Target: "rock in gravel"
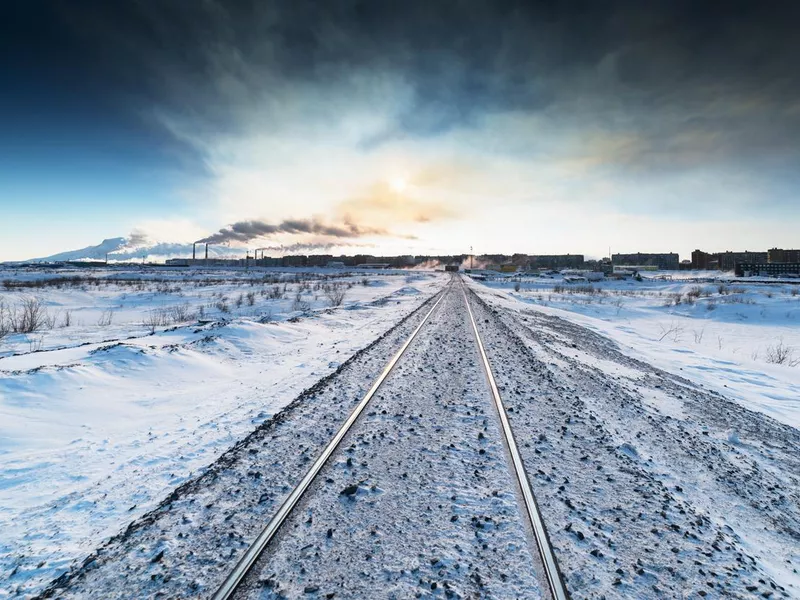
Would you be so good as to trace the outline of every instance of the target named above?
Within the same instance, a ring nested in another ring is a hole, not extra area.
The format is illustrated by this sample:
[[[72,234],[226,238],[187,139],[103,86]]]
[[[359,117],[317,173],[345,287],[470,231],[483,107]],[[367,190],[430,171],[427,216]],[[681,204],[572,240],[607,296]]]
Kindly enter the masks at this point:
[[[359,488],[358,484],[353,484],[348,486],[341,490],[340,495],[342,495],[350,497],[354,496],[357,492]]]

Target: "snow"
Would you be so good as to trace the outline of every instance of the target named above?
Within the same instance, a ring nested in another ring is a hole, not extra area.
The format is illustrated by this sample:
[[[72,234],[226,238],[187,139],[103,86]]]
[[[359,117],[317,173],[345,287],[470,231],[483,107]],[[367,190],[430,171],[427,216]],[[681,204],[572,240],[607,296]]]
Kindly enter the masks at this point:
[[[163,595],[174,598],[209,597],[229,572],[236,559],[247,547],[309,468],[310,463],[363,396],[427,311],[427,302],[368,346],[351,357],[332,373],[308,388],[280,412],[262,423],[194,478],[169,493],[155,509],[135,521],[121,533],[102,545],[48,590],[59,598],[127,598],[130,588],[142,596]]]
[[[683,371],[668,372],[601,332],[595,322],[613,324],[626,305],[592,317],[591,308],[606,310],[610,296],[584,292],[586,313],[568,310],[579,295],[549,290],[550,299],[490,282],[469,284],[471,305],[537,501],[565,581],[573,597],[638,598],[687,597],[796,597],[800,584],[796,535],[800,527],[800,430],[711,389]],[[85,374],[75,375],[100,405],[120,396],[135,421],[139,400],[153,399],[152,409],[176,401],[179,412],[156,413],[158,440],[129,454],[114,448],[116,437],[92,434],[93,445],[71,459],[98,467],[100,489],[114,499],[107,531],[94,535],[94,542],[131,525],[72,566],[68,575],[50,585],[48,594],[66,598],[124,598],[132,588],[141,596],[204,597],[212,593],[419,321],[430,304],[421,304],[443,279],[395,280],[388,276],[383,289],[390,296],[375,296],[330,312],[320,309],[296,321],[262,322],[257,315],[185,327],[114,343],[96,342],[77,349],[53,351],[61,365],[37,370],[32,356],[6,356],[34,369],[4,373],[9,380],[84,370],[112,380],[127,377],[150,382],[139,397],[125,397],[125,384],[109,384],[102,399]],[[536,546],[526,537],[497,422],[476,355],[460,290],[452,288],[299,505],[248,579],[245,590],[259,597],[342,595],[364,597],[387,591],[398,596],[530,596],[543,580],[526,553]],[[87,518],[67,533],[85,533],[110,505],[92,489],[79,488],[60,505],[44,507],[69,526],[69,504]],[[37,574],[38,555],[18,560],[21,571],[10,576],[11,590],[29,594],[56,570],[49,558]],[[649,282],[651,293],[625,296],[643,324],[665,307],[655,292],[676,282]],[[305,376],[317,382],[279,412],[264,400],[295,396],[280,390]],[[71,538],[76,559],[88,554],[92,536]],[[205,379],[195,398],[182,400],[180,388],[192,385],[193,376]],[[637,320],[631,318],[629,335],[662,348],[648,329],[635,337]],[[110,469],[97,456],[110,449],[125,475]],[[386,333],[348,359],[360,336],[371,339]],[[53,534],[41,519],[30,537]],[[164,380],[145,377],[149,368],[166,372]],[[194,376],[195,352],[208,360]],[[137,493],[153,508],[139,513]],[[39,537],[40,548],[64,541]],[[413,308],[418,309],[391,329],[391,324]],[[191,422],[170,423],[168,419],[189,416]],[[151,465],[166,457],[169,469]],[[206,448],[204,459],[191,455]],[[132,515],[122,511],[137,502]]]
[[[27,262],[103,261],[141,261],[145,256],[150,262],[174,258],[184,258],[192,255],[193,249],[193,244],[164,242],[156,243],[149,243],[129,237],[117,237],[103,240],[100,244],[70,251],[62,252],[50,256],[31,259]],[[212,258],[223,257],[229,257],[242,258],[248,252],[244,249],[225,246],[208,245],[208,256]],[[198,257],[205,256],[205,244],[200,244],[195,248]]]
[[[756,398],[751,400],[761,412],[754,412],[729,398],[642,360],[640,353],[577,323],[592,322],[588,316],[527,301],[492,284],[471,286],[488,305],[474,303],[488,353],[539,505],[572,597],[643,598],[676,597],[797,597],[800,581],[795,566],[800,558],[796,537],[800,520],[800,431],[765,415]],[[557,299],[569,306],[569,297]],[[790,421],[797,414],[785,412]]]
[[[481,365],[460,290],[452,288],[367,408],[368,414],[355,425],[307,495],[283,526],[283,531],[260,559],[253,574],[250,593],[240,596],[262,598],[301,597],[306,589],[317,589],[321,598],[331,592],[346,598],[434,596],[433,589],[452,597],[544,597],[526,534],[496,412]]]
[[[682,376],[734,399],[748,409],[759,411],[789,425],[800,427],[800,286],[787,284],[731,283],[699,283],[694,280],[684,281],[649,279],[592,283],[590,293],[586,285],[571,286],[558,279],[545,281],[524,277],[519,280],[520,290],[514,291],[515,281],[507,278],[487,281],[484,284],[517,304],[531,306],[545,314],[562,317],[613,339],[630,355]],[[781,346],[788,349],[789,355],[784,364],[769,363],[769,355]],[[701,295],[695,298],[686,294],[696,294],[698,289]]]
[[[290,270],[253,272],[173,273],[165,277],[161,271],[92,271],[99,284],[83,281],[71,287],[0,288],[0,299],[10,306],[35,296],[50,313],[71,311],[71,323],[31,335],[13,334],[0,341],[0,578],[12,580],[0,596],[18,589],[30,594],[154,506],[168,491],[195,475],[246,434],[280,410],[302,390],[330,372],[428,297],[441,284],[435,274],[371,274],[340,277],[334,280],[347,288],[343,306],[334,309],[317,285],[330,284],[323,269],[305,273]],[[152,309],[188,304],[189,319],[156,327],[153,334],[142,322]],[[10,271],[0,275],[15,282],[43,278],[38,272]],[[279,300],[260,294],[277,286],[287,288]],[[104,311],[114,310],[111,324],[97,324]],[[227,296],[229,313],[214,306]],[[296,309],[295,296],[301,286],[303,307]],[[199,307],[205,308],[202,323],[196,319]],[[51,271],[46,278],[66,275]],[[252,307],[247,292],[255,293]],[[31,351],[31,339],[40,351]]]

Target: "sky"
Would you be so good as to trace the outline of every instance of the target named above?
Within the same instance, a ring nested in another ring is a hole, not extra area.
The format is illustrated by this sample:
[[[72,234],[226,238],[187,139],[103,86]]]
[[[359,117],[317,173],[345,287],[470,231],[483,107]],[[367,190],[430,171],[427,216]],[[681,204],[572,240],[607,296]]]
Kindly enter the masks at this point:
[[[579,253],[598,258],[612,252],[679,252],[683,260],[695,247],[710,251],[800,247],[800,35],[800,3],[789,1],[559,1],[463,0],[454,2],[189,0],[8,0],[0,20],[0,260],[20,260],[96,244],[106,237],[129,236],[149,243],[206,240],[249,248],[285,246],[314,251],[383,254],[505,253]]]

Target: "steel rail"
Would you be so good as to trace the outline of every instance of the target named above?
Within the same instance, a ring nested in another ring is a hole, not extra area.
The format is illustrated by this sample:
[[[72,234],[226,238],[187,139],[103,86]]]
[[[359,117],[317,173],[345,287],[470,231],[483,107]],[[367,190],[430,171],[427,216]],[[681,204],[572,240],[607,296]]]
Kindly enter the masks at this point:
[[[296,505],[365,408],[390,373],[444,297],[452,281],[440,292],[440,296],[413,332],[389,362],[367,393],[358,404],[336,434],[331,440],[300,482],[292,491],[266,526],[251,545],[213,596],[213,600],[228,600],[233,597],[237,589]]]
[[[505,437],[513,468],[524,502],[526,512],[531,524],[534,536],[544,569],[549,589],[554,600],[568,600],[570,597],[563,582],[547,533],[546,529],[528,479],[525,468],[516,443],[505,408],[502,401],[485,349],[481,340],[477,325],[466,294],[466,287],[461,279],[462,292],[486,375],[500,419],[503,433]]]

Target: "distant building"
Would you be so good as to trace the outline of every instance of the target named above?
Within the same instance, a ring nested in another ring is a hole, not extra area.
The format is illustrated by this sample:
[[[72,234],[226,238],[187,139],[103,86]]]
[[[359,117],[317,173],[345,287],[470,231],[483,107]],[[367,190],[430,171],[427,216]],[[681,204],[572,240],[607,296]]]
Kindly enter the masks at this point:
[[[657,267],[658,270],[679,270],[679,255],[676,253],[637,253],[633,254],[612,254],[612,262],[615,267],[618,266]]]
[[[321,254],[316,255],[311,255],[307,256],[306,261],[306,266],[316,266],[318,267],[327,265],[334,257],[331,255]]]
[[[257,266],[264,267],[280,267],[282,264],[282,258],[278,257],[263,256],[255,261]]]
[[[307,256],[301,255],[286,255],[288,256],[283,256],[281,262],[283,267],[300,267],[305,266]]]
[[[662,270],[658,265],[651,264],[653,265],[614,265],[613,268],[612,273],[617,274],[621,273],[625,273],[636,274],[640,272],[652,272]]]
[[[717,263],[716,268],[722,271],[735,271],[736,265],[741,263],[754,264],[762,264],[768,262],[768,252],[751,252],[751,251],[737,252],[727,251],[714,254]]]
[[[761,276],[762,277],[800,277],[800,261],[793,263],[737,263],[735,270],[735,276],[740,277]]]
[[[567,254],[565,255],[531,255],[526,257],[527,267],[530,270],[543,269],[563,270],[561,269],[582,269],[584,266],[584,255],[580,254],[573,255]],[[513,256],[512,263],[522,265],[526,263],[517,260],[518,255]]]
[[[696,249],[691,253],[691,265],[693,270],[708,270],[712,268],[710,263],[714,260],[712,254]]]
[[[774,248],[767,251],[767,263],[800,263],[800,250],[794,249],[789,250]]]
[[[344,262],[340,261],[329,261],[326,266],[329,268],[342,269],[346,268]]]
[[[180,258],[170,258],[165,261],[165,266],[184,267],[189,267],[190,259]]]

